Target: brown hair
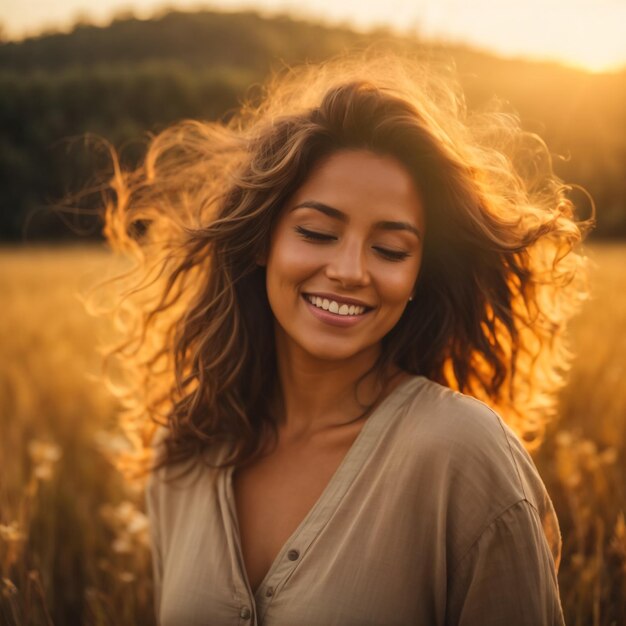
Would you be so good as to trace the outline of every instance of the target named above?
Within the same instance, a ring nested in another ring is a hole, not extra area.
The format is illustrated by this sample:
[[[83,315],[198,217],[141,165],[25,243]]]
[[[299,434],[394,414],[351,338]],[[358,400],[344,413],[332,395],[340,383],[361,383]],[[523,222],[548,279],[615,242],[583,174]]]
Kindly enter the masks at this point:
[[[265,290],[265,271],[255,260],[264,253],[278,213],[317,162],[340,148],[358,148],[394,156],[411,172],[424,199],[428,228],[414,300],[384,340],[379,366],[390,364],[482,399],[495,407],[531,448],[539,443],[571,359],[565,343],[565,326],[586,293],[585,257],[574,250],[593,221],[576,222],[566,186],[554,175],[549,151],[540,138],[521,129],[515,116],[497,111],[468,114],[455,81],[423,63],[393,56],[351,58],[289,70],[268,84],[259,105],[246,104],[226,123],[185,121],[152,138],[143,166],[129,173],[116,169],[105,214],[105,234],[112,247],[136,258],[135,268],[117,280],[125,290],[116,312],[126,337],[109,354],[121,358],[126,370],[126,388],[117,391],[124,401],[123,421],[144,460],[159,423],[165,428],[165,452],[158,464],[167,466],[202,454],[221,441],[235,444],[224,465],[239,464],[257,454],[264,437],[277,429],[270,407],[270,390],[277,388],[272,316]]]

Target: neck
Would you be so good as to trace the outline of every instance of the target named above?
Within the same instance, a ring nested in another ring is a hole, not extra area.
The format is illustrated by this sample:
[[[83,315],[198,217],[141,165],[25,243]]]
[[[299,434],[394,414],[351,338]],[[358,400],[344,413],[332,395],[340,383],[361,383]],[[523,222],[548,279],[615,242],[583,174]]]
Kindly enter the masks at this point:
[[[276,409],[279,420],[279,431],[287,438],[302,438],[342,426],[366,416],[372,405],[377,403],[390,381],[390,376],[395,379],[399,369],[385,376],[373,367],[380,354],[379,344],[347,359],[335,360],[325,360],[316,358],[293,345],[283,345],[278,338],[276,351],[279,387],[276,397]]]

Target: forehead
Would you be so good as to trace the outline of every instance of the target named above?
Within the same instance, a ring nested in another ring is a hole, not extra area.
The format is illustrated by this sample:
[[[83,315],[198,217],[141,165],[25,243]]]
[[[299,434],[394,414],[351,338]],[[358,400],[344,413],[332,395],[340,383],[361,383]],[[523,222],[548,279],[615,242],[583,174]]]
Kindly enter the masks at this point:
[[[376,213],[377,218],[397,216],[406,219],[411,216],[419,225],[423,225],[424,213],[420,193],[414,180],[406,167],[392,156],[378,154],[365,150],[344,150],[334,153],[324,159],[314,167],[302,186],[296,191],[290,203],[291,207],[304,200],[313,200],[325,203],[349,214],[353,212],[361,215],[365,212]]]

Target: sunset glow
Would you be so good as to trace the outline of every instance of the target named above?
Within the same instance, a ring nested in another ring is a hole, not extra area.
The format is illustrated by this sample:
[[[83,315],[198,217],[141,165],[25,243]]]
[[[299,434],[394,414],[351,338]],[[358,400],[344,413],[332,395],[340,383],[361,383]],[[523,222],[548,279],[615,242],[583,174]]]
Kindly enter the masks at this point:
[[[165,6],[184,10],[207,8],[230,10],[251,9],[270,14],[280,13],[363,29],[384,26],[396,32],[416,35],[423,38],[465,43],[504,55],[553,60],[595,71],[611,71],[626,65],[626,39],[623,26],[626,22],[626,3],[621,0],[528,0],[524,2],[479,0],[469,3],[464,0],[381,0],[366,2],[359,0],[299,0],[220,0],[210,3],[200,3],[188,0],[106,0],[96,3],[85,0],[53,0],[44,3],[38,0],[4,0],[0,6],[0,22],[4,38],[15,39],[47,30],[69,29],[78,18],[103,24],[120,12],[129,12],[141,17],[148,17]]]

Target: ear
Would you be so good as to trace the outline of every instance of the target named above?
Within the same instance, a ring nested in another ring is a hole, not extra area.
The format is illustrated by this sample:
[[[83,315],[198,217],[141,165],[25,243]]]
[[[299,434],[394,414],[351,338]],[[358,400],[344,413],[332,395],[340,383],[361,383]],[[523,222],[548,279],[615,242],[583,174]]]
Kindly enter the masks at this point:
[[[255,257],[255,261],[258,266],[261,267],[265,267],[267,262],[266,256],[267,256],[265,252],[259,252]]]

